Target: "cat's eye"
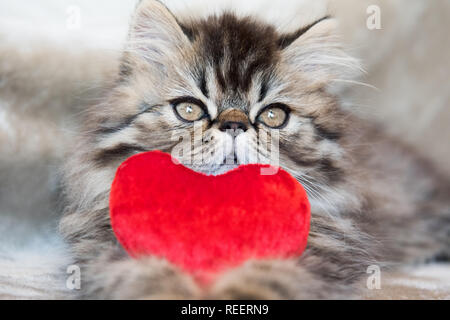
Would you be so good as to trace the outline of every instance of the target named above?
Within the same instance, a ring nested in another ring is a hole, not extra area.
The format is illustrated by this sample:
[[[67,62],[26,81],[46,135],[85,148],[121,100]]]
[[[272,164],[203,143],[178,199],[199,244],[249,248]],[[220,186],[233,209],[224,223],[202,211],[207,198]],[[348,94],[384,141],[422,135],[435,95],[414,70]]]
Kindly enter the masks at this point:
[[[193,122],[198,121],[204,118],[207,114],[204,107],[203,103],[192,98],[187,99],[182,99],[172,102],[173,106],[174,106],[174,110],[177,116],[184,121]]]
[[[265,125],[270,128],[279,129],[286,125],[288,121],[289,116],[289,112],[287,106],[278,104],[274,105],[270,105],[262,110],[258,116],[257,120]]]

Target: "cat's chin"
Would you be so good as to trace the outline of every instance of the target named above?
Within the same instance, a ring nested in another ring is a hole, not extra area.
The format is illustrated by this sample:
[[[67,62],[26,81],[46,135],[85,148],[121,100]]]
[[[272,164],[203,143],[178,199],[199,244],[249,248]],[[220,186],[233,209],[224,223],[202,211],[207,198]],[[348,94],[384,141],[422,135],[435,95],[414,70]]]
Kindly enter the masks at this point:
[[[191,169],[197,172],[202,173],[208,175],[218,176],[219,175],[224,174],[239,167],[239,164],[225,164],[215,167],[201,167],[203,166],[198,167],[192,166],[187,166]]]

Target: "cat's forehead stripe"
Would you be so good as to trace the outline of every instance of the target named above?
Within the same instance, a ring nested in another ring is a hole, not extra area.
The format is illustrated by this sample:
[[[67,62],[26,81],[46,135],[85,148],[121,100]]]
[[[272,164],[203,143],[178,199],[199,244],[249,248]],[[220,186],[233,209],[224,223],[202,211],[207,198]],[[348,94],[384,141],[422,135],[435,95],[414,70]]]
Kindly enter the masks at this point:
[[[253,77],[259,73],[265,73],[270,71],[276,63],[279,55],[279,49],[277,42],[279,38],[274,28],[270,26],[259,23],[249,18],[240,19],[230,13],[219,17],[212,17],[206,20],[194,23],[189,27],[194,37],[194,42],[198,51],[197,54],[203,59],[203,63],[212,65],[219,88],[224,92],[231,90],[234,91],[246,92],[250,89]]]

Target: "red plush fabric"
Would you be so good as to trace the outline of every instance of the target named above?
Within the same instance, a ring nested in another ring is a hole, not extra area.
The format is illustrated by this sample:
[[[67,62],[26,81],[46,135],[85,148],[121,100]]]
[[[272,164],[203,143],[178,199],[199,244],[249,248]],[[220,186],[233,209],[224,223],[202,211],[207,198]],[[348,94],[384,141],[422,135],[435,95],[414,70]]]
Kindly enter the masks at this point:
[[[310,221],[310,207],[305,190],[291,175],[280,169],[276,175],[261,175],[261,168],[268,167],[261,165],[246,165],[220,176],[209,176],[195,172],[173,161],[170,155],[160,152],[148,152],[131,157],[119,167],[110,193],[110,209],[112,226],[119,241],[132,257],[151,255],[165,258],[193,275],[204,279],[213,277],[217,273],[239,265],[249,259],[278,258],[287,258],[300,256],[306,246]]]

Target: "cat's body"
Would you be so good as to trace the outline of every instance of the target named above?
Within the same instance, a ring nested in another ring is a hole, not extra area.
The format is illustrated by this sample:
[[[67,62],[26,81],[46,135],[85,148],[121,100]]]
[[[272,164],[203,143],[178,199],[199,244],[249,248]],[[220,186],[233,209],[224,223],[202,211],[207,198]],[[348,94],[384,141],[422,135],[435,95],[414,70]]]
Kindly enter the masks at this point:
[[[290,34],[278,34],[273,27],[249,18],[240,19],[230,13],[198,21],[179,21],[159,2],[148,0],[140,3],[133,21],[118,80],[104,99],[87,117],[85,132],[68,160],[65,193],[68,203],[60,228],[82,270],[82,297],[89,298],[230,298],[242,299],[265,298],[299,299],[304,298],[346,298],[357,294],[357,285],[370,265],[379,265],[383,270],[399,263],[418,261],[448,255],[450,247],[450,220],[449,183],[401,145],[384,137],[374,128],[340,109],[338,100],[328,90],[332,83],[344,77],[346,70],[355,68],[355,62],[342,52],[333,34],[334,20],[326,18]],[[193,124],[174,112],[182,104],[205,114],[198,121],[203,128],[205,143],[193,150],[217,161],[193,165],[195,170],[216,175],[229,168],[222,165],[217,153],[204,152],[219,149],[233,138],[224,130],[228,123],[238,124],[242,131],[235,139],[234,149],[226,152],[234,153],[239,165],[247,162],[243,150],[247,147],[264,157],[261,150],[253,148],[260,133],[275,137],[274,131],[261,118],[268,109],[270,118],[286,115],[286,120],[276,129],[279,134],[280,164],[306,187],[312,206],[311,233],[306,251],[299,260],[252,261],[222,276],[209,288],[199,288],[191,278],[165,261],[154,257],[138,260],[130,259],[117,242],[110,226],[108,204],[109,189],[117,166],[130,156],[139,152],[156,149],[171,152],[178,142],[171,137],[174,131],[182,129],[193,133]]]

